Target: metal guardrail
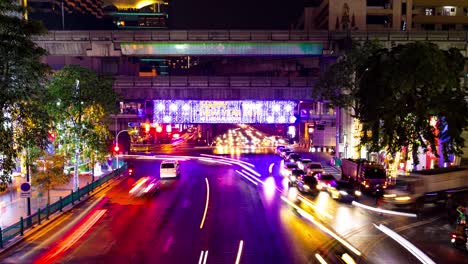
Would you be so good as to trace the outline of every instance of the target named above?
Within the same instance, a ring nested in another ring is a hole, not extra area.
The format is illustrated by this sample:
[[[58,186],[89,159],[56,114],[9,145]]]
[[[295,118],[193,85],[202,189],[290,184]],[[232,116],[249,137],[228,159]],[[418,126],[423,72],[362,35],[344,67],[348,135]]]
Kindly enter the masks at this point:
[[[44,35],[33,36],[33,40],[38,41],[60,41],[64,42],[71,41],[108,41],[117,42],[140,41],[334,41],[349,38],[357,40],[364,40],[379,39],[383,41],[468,41],[468,31],[413,31],[409,32],[395,31],[380,32],[364,31],[312,31],[290,30],[275,30],[271,31],[259,30],[132,30],[112,31],[50,31]]]
[[[107,182],[111,179],[120,174],[126,169],[126,164],[124,166],[102,177],[95,181],[90,183],[74,192],[72,190],[71,194],[63,198],[62,197],[57,201],[49,205],[42,209],[39,208],[36,212],[25,218],[21,217],[18,222],[7,227],[3,229],[0,228],[0,248],[3,248],[5,243],[9,241],[18,236],[23,236],[25,230],[31,228],[36,225],[40,225],[42,221],[48,220],[50,216],[55,213],[63,210],[63,208],[71,204],[73,205],[80,200],[83,196],[88,195],[97,188]]]
[[[150,87],[156,88],[161,87],[312,87],[317,80],[317,78],[309,77],[246,77],[236,76],[232,77],[204,76],[167,76],[149,77],[117,76],[114,82],[114,88],[141,87],[149,88]]]

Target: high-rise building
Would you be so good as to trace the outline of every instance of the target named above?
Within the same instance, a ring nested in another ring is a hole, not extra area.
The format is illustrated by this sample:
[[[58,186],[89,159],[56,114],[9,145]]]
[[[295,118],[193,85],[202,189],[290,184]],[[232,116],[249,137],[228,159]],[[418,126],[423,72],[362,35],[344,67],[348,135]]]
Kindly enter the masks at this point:
[[[43,22],[48,29],[83,29],[83,26],[88,26],[91,28],[100,26],[104,21],[104,13],[102,8],[103,4],[103,0],[19,0],[28,6],[29,10],[28,15],[30,18],[43,21]]]
[[[442,1],[432,0],[322,0],[320,4],[305,8],[304,15],[301,20],[299,27],[309,30],[351,30],[372,31],[399,30],[403,31],[420,30],[468,30],[468,1],[464,0],[446,0]]]
[[[106,14],[112,17],[115,25],[119,28],[124,29],[153,28],[153,29],[162,28],[167,28],[168,16],[168,4],[167,0],[107,0],[104,4]]]

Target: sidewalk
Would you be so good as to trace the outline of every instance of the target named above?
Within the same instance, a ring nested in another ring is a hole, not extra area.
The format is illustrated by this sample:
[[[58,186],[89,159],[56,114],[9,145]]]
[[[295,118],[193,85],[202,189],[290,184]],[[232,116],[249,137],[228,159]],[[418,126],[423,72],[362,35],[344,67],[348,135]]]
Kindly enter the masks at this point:
[[[0,226],[2,229],[11,225],[19,221],[20,217],[27,217],[27,199],[20,197],[19,183],[17,182],[11,186],[9,191],[0,195]],[[41,193],[33,187],[31,201],[31,213],[36,212],[40,208],[44,208],[47,204],[47,192]],[[68,184],[58,187],[50,191],[51,204],[59,199],[59,197],[64,197],[70,194],[73,187],[73,177],[72,175]],[[92,175],[79,175],[79,187],[81,188],[92,181]],[[95,176],[95,179],[105,175],[111,171],[106,172],[99,176]],[[16,181],[24,181],[24,179],[17,177]]]

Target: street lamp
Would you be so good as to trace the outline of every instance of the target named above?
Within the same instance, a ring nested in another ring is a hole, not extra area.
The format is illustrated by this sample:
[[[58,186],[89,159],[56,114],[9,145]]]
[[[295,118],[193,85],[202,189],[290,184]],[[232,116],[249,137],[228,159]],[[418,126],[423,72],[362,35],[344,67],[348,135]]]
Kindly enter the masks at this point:
[[[120,149],[119,146],[118,141],[119,135],[123,132],[128,132],[128,130],[122,130],[118,132],[116,138],[116,144],[114,149],[117,153],[119,150]],[[118,153],[116,155],[116,169],[120,168],[119,167]]]

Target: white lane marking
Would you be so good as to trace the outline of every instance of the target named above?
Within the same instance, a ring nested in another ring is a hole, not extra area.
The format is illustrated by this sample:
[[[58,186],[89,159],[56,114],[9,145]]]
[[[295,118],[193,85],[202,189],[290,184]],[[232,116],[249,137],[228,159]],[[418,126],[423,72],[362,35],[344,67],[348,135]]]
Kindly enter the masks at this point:
[[[392,230],[381,224],[378,226],[375,224],[373,224],[375,227],[393,239],[405,248],[419,260],[423,263],[428,264],[435,264],[435,262],[426,255],[420,250],[412,244],[407,240]]]
[[[206,193],[206,202],[204,211],[202,219],[200,226],[200,230],[201,229],[203,228],[206,217],[207,212],[208,208],[209,200],[210,196],[210,192],[209,183],[207,178],[205,178],[207,192]]]
[[[235,264],[239,264],[240,262],[241,257],[243,249],[243,240],[240,240],[239,246],[236,259]]]

